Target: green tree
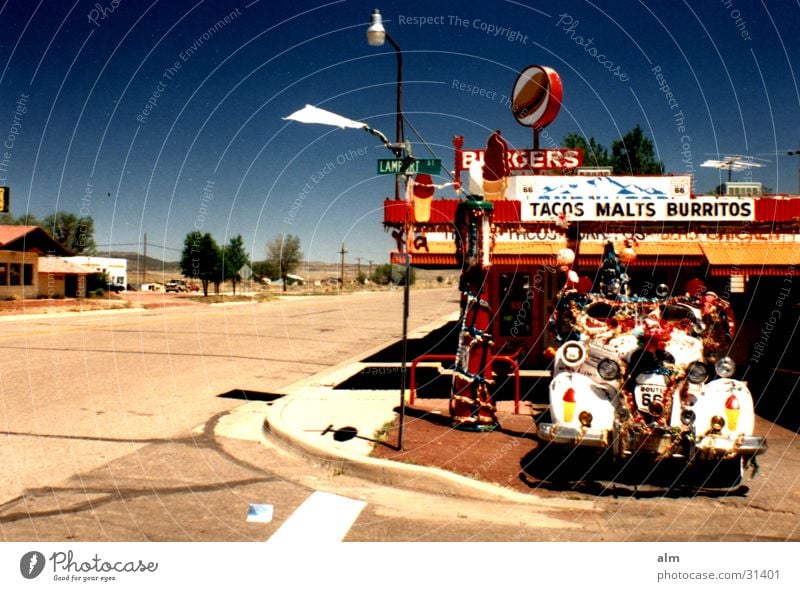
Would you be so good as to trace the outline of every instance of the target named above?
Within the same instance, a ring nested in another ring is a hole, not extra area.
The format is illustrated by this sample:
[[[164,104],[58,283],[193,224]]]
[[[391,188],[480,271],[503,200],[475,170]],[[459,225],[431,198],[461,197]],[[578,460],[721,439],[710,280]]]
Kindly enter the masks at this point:
[[[41,224],[34,214],[28,213],[18,217],[19,218],[15,218],[9,213],[0,213],[0,225],[14,225],[37,226],[41,225]]]
[[[592,136],[587,143],[585,136],[572,132],[566,135],[562,141],[562,145],[567,148],[580,149],[583,151],[584,159],[584,165],[594,167],[608,167],[612,166],[612,160],[609,158],[608,149],[597,142]]]
[[[238,235],[232,238],[224,248],[222,254],[222,278],[231,280],[234,296],[236,293],[236,286],[238,282],[242,280],[240,273],[241,268],[246,265],[250,265],[250,260],[244,248],[242,235]]]
[[[76,254],[87,255],[94,255],[98,250],[93,236],[94,230],[94,222],[91,216],[79,217],[69,212],[57,212],[44,218],[41,223],[42,227],[51,234],[53,238],[63,246]]]
[[[654,175],[660,175],[664,173],[664,163],[656,159],[653,141],[645,135],[638,123],[633,129],[623,136],[622,140],[615,140],[612,144],[612,161],[615,174]]]
[[[371,278],[373,282],[379,285],[387,285],[390,283],[395,283],[398,285],[403,285],[403,278],[404,270],[403,266],[389,264],[378,265],[374,268]],[[414,285],[416,281],[416,271],[412,266],[409,270],[410,285]]]
[[[220,280],[221,260],[221,255],[219,247],[210,233],[202,234],[198,231],[192,231],[186,236],[180,262],[180,267],[184,276],[201,281],[204,296],[208,295],[209,282],[214,282],[217,286]]]
[[[283,289],[286,290],[286,275],[293,273],[299,266],[302,261],[303,255],[300,249],[300,239],[297,235],[288,234],[277,236],[266,245],[266,267],[271,277],[280,277],[283,281]]]

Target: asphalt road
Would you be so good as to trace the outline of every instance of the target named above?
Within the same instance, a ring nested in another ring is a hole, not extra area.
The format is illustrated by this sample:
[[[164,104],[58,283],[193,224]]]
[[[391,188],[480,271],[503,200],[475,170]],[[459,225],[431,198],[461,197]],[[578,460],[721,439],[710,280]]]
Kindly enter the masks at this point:
[[[241,456],[249,445],[255,458],[252,465],[226,454],[212,436],[216,421],[244,401],[236,396],[243,390],[252,398],[267,398],[279,388],[401,336],[402,290],[334,296],[292,297],[268,303],[30,317],[0,321],[0,464],[5,478],[0,479],[0,540],[230,540],[267,539],[269,528],[244,523],[248,503],[269,502],[276,506],[275,526],[308,496],[310,489],[290,483],[262,466],[269,465],[267,454],[258,444],[241,441],[235,455]],[[409,324],[411,330],[457,309],[457,293],[451,289],[414,291]]]
[[[4,478],[0,480],[0,541],[262,541],[293,528],[309,536],[324,536],[320,514],[339,516],[331,534],[351,541],[800,540],[800,448],[796,434],[761,421],[758,428],[771,442],[748,496],[707,495],[683,497],[648,491],[600,495],[574,489],[548,495],[539,506],[498,506],[490,501],[450,498],[390,488],[352,478],[276,447],[260,444],[260,422],[271,394],[307,376],[400,337],[401,291],[337,296],[295,297],[269,303],[42,317],[0,321],[0,457]],[[410,328],[420,327],[457,310],[458,293],[452,288],[413,292]],[[275,512],[268,524],[245,521],[250,504],[269,504]],[[328,509],[316,512],[311,526],[298,518],[320,501]],[[218,426],[234,419],[222,432],[239,429],[236,437],[220,437]],[[257,401],[244,407],[241,391]]]

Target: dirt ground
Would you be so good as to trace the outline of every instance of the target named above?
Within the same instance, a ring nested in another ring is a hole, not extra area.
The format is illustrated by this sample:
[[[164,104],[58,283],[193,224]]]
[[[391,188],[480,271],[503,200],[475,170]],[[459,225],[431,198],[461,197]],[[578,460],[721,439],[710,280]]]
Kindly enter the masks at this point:
[[[168,307],[202,305],[191,300],[189,294],[129,291],[116,294],[108,294],[101,298],[93,298],[37,299],[0,301],[0,316],[9,316],[25,314],[53,314],[63,312],[77,312],[131,308],[156,309]]]
[[[618,495],[643,491],[671,491],[676,494],[685,494],[704,488],[746,492],[746,487],[740,487],[736,477],[731,478],[721,465],[714,469],[710,479],[707,469],[696,471],[677,460],[668,460],[655,464],[644,459],[621,464],[613,462],[609,450],[602,456],[596,450],[543,444],[537,440],[534,418],[546,410],[546,406],[522,403],[519,414],[513,414],[513,402],[502,401],[498,403],[499,428],[489,432],[473,432],[456,430],[451,426],[447,400],[417,399],[414,406],[407,407],[402,451],[397,451],[397,422],[388,432],[384,443],[375,446],[373,456],[408,463],[445,469],[472,478],[543,497],[572,493],[577,498]]]
[[[442,468],[476,479],[497,484],[523,492],[530,492],[537,484],[524,468],[531,454],[537,447],[531,404],[522,403],[519,414],[513,414],[513,402],[499,402],[497,416],[501,427],[489,432],[473,432],[457,430],[451,427],[447,400],[429,400],[417,399],[415,405],[406,409],[406,419],[404,425],[403,452],[392,448],[397,442],[397,425],[387,433],[386,445],[377,445],[372,455],[377,457],[421,465]]]

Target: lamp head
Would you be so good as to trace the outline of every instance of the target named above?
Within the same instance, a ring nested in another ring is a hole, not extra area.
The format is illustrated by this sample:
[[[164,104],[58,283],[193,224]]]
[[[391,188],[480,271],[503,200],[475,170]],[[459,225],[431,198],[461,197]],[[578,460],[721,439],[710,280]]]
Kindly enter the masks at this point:
[[[386,33],[382,23],[382,18],[378,9],[374,9],[371,18],[371,23],[366,32],[368,44],[372,46],[380,46],[384,45]]]

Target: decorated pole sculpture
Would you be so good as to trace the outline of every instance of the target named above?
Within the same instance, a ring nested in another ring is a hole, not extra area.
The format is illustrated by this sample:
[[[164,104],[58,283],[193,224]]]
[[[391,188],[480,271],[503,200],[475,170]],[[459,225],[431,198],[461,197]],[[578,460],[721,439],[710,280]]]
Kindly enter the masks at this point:
[[[460,286],[462,294],[462,315],[450,402],[450,411],[454,428],[477,431],[492,430],[498,425],[490,390],[492,374],[491,366],[492,338],[489,332],[492,312],[488,296],[488,275],[491,262],[491,236],[490,227],[493,210],[493,204],[478,197],[460,203],[456,215],[456,251],[462,267]]]

